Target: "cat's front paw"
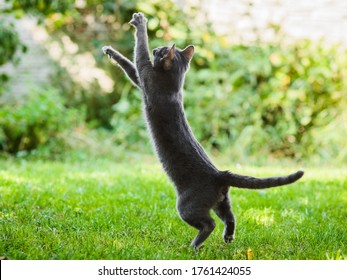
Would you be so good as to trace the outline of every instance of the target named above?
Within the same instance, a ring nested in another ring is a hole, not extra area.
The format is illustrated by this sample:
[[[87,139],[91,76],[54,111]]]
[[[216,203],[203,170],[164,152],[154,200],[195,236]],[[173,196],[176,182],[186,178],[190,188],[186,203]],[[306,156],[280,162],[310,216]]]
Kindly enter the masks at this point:
[[[147,21],[147,18],[144,17],[143,13],[134,13],[132,19],[129,23],[130,24],[134,26],[134,27],[145,26]]]
[[[118,51],[116,51],[110,46],[106,46],[102,47],[102,49],[103,53],[107,55],[109,58],[110,59],[114,58],[116,56],[117,52]]]
[[[110,46],[103,46],[102,49],[103,53],[107,55],[109,55],[109,54],[112,49],[112,47]]]

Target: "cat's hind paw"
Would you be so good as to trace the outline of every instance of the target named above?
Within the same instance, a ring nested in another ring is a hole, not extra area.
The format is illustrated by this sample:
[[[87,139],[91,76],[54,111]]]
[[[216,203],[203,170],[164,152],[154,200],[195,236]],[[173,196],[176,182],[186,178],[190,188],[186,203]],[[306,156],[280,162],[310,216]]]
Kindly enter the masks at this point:
[[[234,240],[234,235],[224,235],[223,238],[225,243],[229,243]]]
[[[198,252],[204,245],[203,244],[197,245],[191,244],[191,245],[193,248],[195,253],[199,253]]]

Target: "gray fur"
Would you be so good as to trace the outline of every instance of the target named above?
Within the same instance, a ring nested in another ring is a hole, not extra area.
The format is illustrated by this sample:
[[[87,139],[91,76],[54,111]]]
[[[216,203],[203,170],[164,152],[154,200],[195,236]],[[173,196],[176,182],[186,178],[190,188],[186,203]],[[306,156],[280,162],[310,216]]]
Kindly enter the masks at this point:
[[[136,30],[135,58],[133,63],[109,46],[103,47],[104,53],[117,62],[133,83],[141,89],[143,93],[144,109],[149,131],[152,138],[157,155],[165,171],[175,185],[177,193],[177,208],[181,218],[187,223],[200,231],[192,242],[192,246],[197,250],[211,233],[216,225],[209,213],[212,208],[224,223],[225,227],[223,235],[225,242],[233,241],[235,228],[235,219],[231,211],[228,191],[230,186],[253,189],[260,189],[274,187],[289,184],[294,182],[303,176],[303,172],[299,171],[288,176],[267,178],[262,179],[234,174],[228,171],[221,171],[216,168],[194,136],[186,118],[183,105],[183,86],[185,75],[189,67],[189,63],[194,53],[194,46],[189,46],[183,50],[179,50],[174,45],[170,47],[161,47],[153,50],[153,64],[150,58],[146,26],[147,19],[140,13],[135,13],[130,23]]]

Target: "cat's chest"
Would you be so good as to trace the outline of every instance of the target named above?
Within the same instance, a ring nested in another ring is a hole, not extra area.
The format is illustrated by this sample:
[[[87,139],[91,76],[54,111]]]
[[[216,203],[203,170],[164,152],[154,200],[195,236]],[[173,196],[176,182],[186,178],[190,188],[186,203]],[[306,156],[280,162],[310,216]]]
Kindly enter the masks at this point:
[[[145,106],[145,114],[148,126],[152,132],[152,136],[158,140],[163,139],[168,140],[177,136],[184,128],[183,121],[184,123],[184,113],[179,103],[173,102],[154,102],[152,103],[148,102]]]
[[[146,117],[147,121],[152,128],[156,128],[161,130],[161,132],[169,131],[173,129],[177,129],[177,127],[181,118],[180,116],[180,112],[177,108],[170,106],[164,106],[158,107],[157,104],[149,104],[145,106]]]
[[[163,119],[161,120],[170,119],[182,113],[183,107],[180,101],[170,96],[166,96],[163,94],[158,94],[154,95],[146,95],[144,101],[145,111],[150,118],[154,120]]]

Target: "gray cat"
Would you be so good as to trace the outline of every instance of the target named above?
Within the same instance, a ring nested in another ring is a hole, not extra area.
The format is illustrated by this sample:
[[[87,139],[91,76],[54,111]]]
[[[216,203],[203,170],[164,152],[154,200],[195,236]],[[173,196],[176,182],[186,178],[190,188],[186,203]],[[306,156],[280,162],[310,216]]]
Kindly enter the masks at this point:
[[[192,242],[195,251],[199,248],[215,228],[215,222],[209,214],[212,208],[225,225],[223,236],[226,243],[234,240],[235,219],[231,211],[228,191],[230,186],[241,188],[258,189],[269,188],[293,183],[303,176],[303,170],[286,176],[266,178],[262,179],[234,174],[228,171],[221,171],[216,168],[194,136],[185,115],[183,105],[183,86],[185,75],[189,67],[190,61],[194,53],[194,46],[189,46],[182,50],[177,49],[174,45],[170,47],[161,47],[153,50],[153,64],[150,58],[148,47],[148,42],[146,24],[147,20],[142,13],[134,13],[130,24],[136,28],[135,58],[133,63],[111,47],[106,45],[102,51],[118,64],[136,86],[140,88],[143,93],[144,110],[150,134],[158,157],[165,171],[175,185],[177,194],[177,207],[180,217],[186,222],[200,231]]]

